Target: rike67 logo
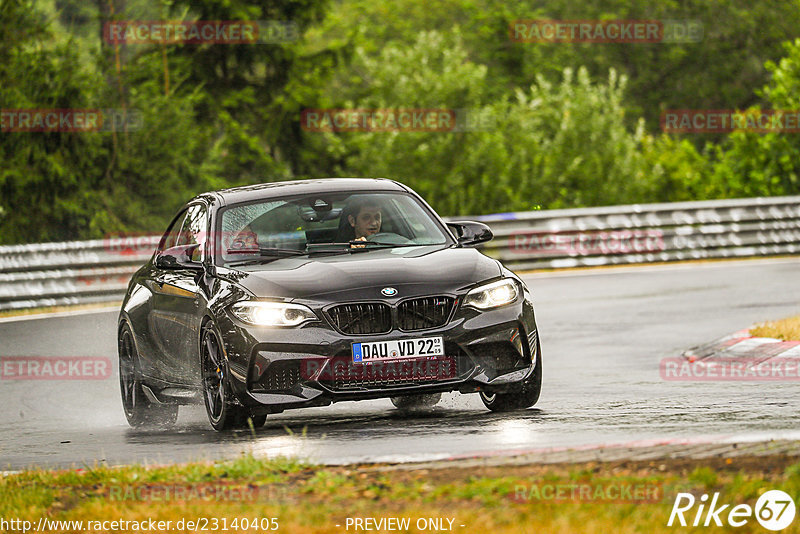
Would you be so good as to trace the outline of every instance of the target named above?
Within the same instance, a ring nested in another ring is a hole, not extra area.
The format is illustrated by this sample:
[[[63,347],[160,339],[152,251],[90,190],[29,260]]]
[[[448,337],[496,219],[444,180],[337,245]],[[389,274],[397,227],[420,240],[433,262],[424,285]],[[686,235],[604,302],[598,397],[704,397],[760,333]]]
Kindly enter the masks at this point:
[[[763,527],[772,531],[783,530],[791,524],[796,514],[796,508],[793,499],[785,492],[778,490],[770,490],[761,495],[753,507],[747,504],[741,504],[731,507],[731,504],[720,504],[719,499],[720,493],[714,493],[710,501],[708,494],[703,494],[697,499],[692,493],[678,493],[668,520],[667,526],[717,526],[740,527],[745,525],[754,518]]]

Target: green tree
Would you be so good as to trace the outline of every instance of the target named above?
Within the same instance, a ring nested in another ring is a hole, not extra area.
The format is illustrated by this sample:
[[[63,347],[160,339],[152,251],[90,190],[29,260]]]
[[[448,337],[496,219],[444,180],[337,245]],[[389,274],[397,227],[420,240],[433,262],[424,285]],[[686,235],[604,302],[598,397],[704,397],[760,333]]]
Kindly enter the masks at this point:
[[[329,49],[307,47],[302,40],[279,44],[229,45],[115,46],[100,39],[103,24],[114,19],[277,20],[294,24],[300,33],[323,13],[325,3],[291,0],[285,2],[208,0],[199,3],[178,1],[155,6],[141,0],[100,1],[94,5],[58,0],[59,13],[44,12],[30,0],[8,0],[0,3],[0,77],[0,108],[109,108],[142,114],[142,128],[112,132],[60,132],[2,133],[0,140],[0,199],[5,211],[0,223],[0,242],[44,241],[102,236],[109,232],[130,231],[159,232],[175,210],[190,197],[205,190],[290,177],[300,160],[298,117],[301,99],[313,99],[321,91],[309,76],[330,67],[337,60]]]
[[[0,199],[5,208],[5,215],[0,221],[0,242],[10,242],[66,239],[81,233],[93,209],[82,202],[83,193],[90,184],[96,163],[96,156],[101,150],[98,137],[92,135],[82,136],[71,133],[45,133],[0,131]],[[50,45],[52,38],[44,18],[28,0],[8,0],[0,3],[0,73],[0,109],[63,108],[86,108],[91,106],[93,87],[97,80],[82,68],[70,43]]]
[[[551,81],[558,81],[564,68],[585,66],[594,79],[604,79],[611,68],[628,77],[626,108],[630,116],[629,125],[635,127],[639,117],[645,117],[648,132],[658,132],[661,111],[672,108],[720,109],[741,108],[760,103],[756,90],[768,82],[769,74],[763,63],[781,58],[783,42],[800,36],[800,3],[796,0],[651,0],[593,0],[581,2],[570,0],[522,0],[512,3],[502,0],[399,0],[390,4],[365,0],[350,0],[335,4],[325,24],[325,34],[353,41],[372,55],[389,42],[411,45],[420,31],[447,30],[456,24],[461,28],[466,49],[471,60],[487,67],[487,91],[498,99],[519,87],[526,87],[541,74]],[[664,20],[695,20],[703,25],[703,39],[699,42],[673,43],[516,43],[510,39],[509,24],[518,19],[605,20],[617,19]]]
[[[300,132],[298,120],[299,106],[291,91],[299,89],[295,81],[307,71],[314,71],[320,63],[331,62],[332,51],[326,49],[312,50],[301,41],[305,30],[322,19],[328,2],[313,0],[290,0],[278,2],[265,0],[173,0],[169,13],[197,20],[217,20],[278,21],[289,25],[288,41],[279,43],[261,42],[250,45],[228,46],[179,46],[171,49],[170,54],[177,58],[185,58],[186,85],[203,87],[204,97],[197,107],[198,120],[213,121],[219,132],[214,138],[214,150],[220,159],[215,171],[227,182],[233,184],[254,183],[292,177],[299,164],[298,151]]]
[[[339,156],[338,174],[396,178],[418,190],[442,213],[458,214],[531,209],[538,206],[551,207],[578,206],[640,201],[652,187],[645,160],[639,152],[644,133],[641,125],[634,132],[626,128],[623,93],[626,79],[611,71],[605,84],[594,84],[585,69],[565,69],[560,81],[554,84],[541,75],[527,91],[517,90],[514,97],[496,101],[487,94],[487,68],[469,60],[459,32],[422,32],[412,46],[388,45],[376,57],[359,50],[350,70],[340,75],[348,79],[353,89],[347,94],[342,83],[333,83],[331,91],[342,97],[333,107],[354,108],[440,108],[462,110],[493,119],[489,127],[470,131],[440,132],[387,132],[339,133],[307,132],[307,143],[318,147],[317,152]]]
[[[781,195],[794,195],[800,192],[800,134],[783,132],[761,134],[739,131],[731,134],[724,144],[714,150],[718,160],[714,169],[713,182],[719,186],[715,196],[737,197]],[[775,110],[800,110],[800,38],[785,45],[786,56],[777,63],[767,62],[767,68],[772,74],[772,81],[763,89],[763,95]]]

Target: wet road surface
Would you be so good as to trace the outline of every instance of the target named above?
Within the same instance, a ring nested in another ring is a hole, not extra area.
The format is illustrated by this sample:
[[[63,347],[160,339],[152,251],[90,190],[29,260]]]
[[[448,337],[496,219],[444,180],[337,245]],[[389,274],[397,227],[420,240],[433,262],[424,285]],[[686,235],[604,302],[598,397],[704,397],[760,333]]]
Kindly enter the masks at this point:
[[[554,447],[620,443],[653,439],[707,439],[720,440],[800,437],[798,425],[800,382],[673,382],[660,379],[659,360],[758,322],[800,313],[800,259],[777,259],[530,274],[523,276],[534,295],[544,357],[544,389],[538,405],[526,412],[491,414],[475,395],[449,394],[432,410],[407,415],[395,410],[388,400],[349,402],[269,416],[267,424],[253,436],[249,431],[221,434],[212,431],[201,407],[182,408],[176,428],[168,431],[130,430],[122,415],[116,368],[109,379],[85,381],[0,380],[0,470],[33,466],[71,466],[141,462],[156,463],[233,457],[243,452],[272,456],[291,455],[325,463],[428,460],[458,456],[506,453]],[[96,311],[75,315],[0,322],[0,356],[109,356],[116,367],[115,311]]]

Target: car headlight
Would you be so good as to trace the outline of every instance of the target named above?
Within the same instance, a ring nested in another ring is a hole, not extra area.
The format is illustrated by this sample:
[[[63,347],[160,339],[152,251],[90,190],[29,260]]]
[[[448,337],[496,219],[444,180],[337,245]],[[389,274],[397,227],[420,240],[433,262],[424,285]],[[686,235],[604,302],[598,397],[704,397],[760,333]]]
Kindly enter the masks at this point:
[[[463,305],[467,306],[471,306],[482,310],[489,309],[509,304],[517,300],[519,293],[519,289],[517,283],[511,279],[503,279],[503,280],[480,286],[468,292],[463,301]]]
[[[303,305],[292,303],[257,301],[244,301],[232,305],[230,309],[235,316],[244,322],[254,325],[276,327],[290,327],[297,326],[309,320],[316,320],[317,317],[312,310]]]

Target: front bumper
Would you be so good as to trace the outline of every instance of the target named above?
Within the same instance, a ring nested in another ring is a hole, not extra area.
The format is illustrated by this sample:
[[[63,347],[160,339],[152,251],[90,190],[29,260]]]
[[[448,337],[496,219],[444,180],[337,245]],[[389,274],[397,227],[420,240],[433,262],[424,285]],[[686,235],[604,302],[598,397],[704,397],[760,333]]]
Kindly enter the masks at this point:
[[[294,408],[329,405],[334,402],[453,391],[467,393],[479,391],[504,392],[514,389],[530,376],[540,355],[533,305],[526,290],[525,298],[502,308],[481,312],[468,308],[458,308],[448,324],[442,327],[409,332],[394,330],[386,334],[364,335],[346,335],[338,331],[325,319],[296,328],[279,329],[246,325],[226,312],[217,319],[226,354],[234,397],[254,413],[275,413]],[[352,363],[351,346],[356,342],[414,339],[441,336],[445,345],[445,357],[358,364]]]

